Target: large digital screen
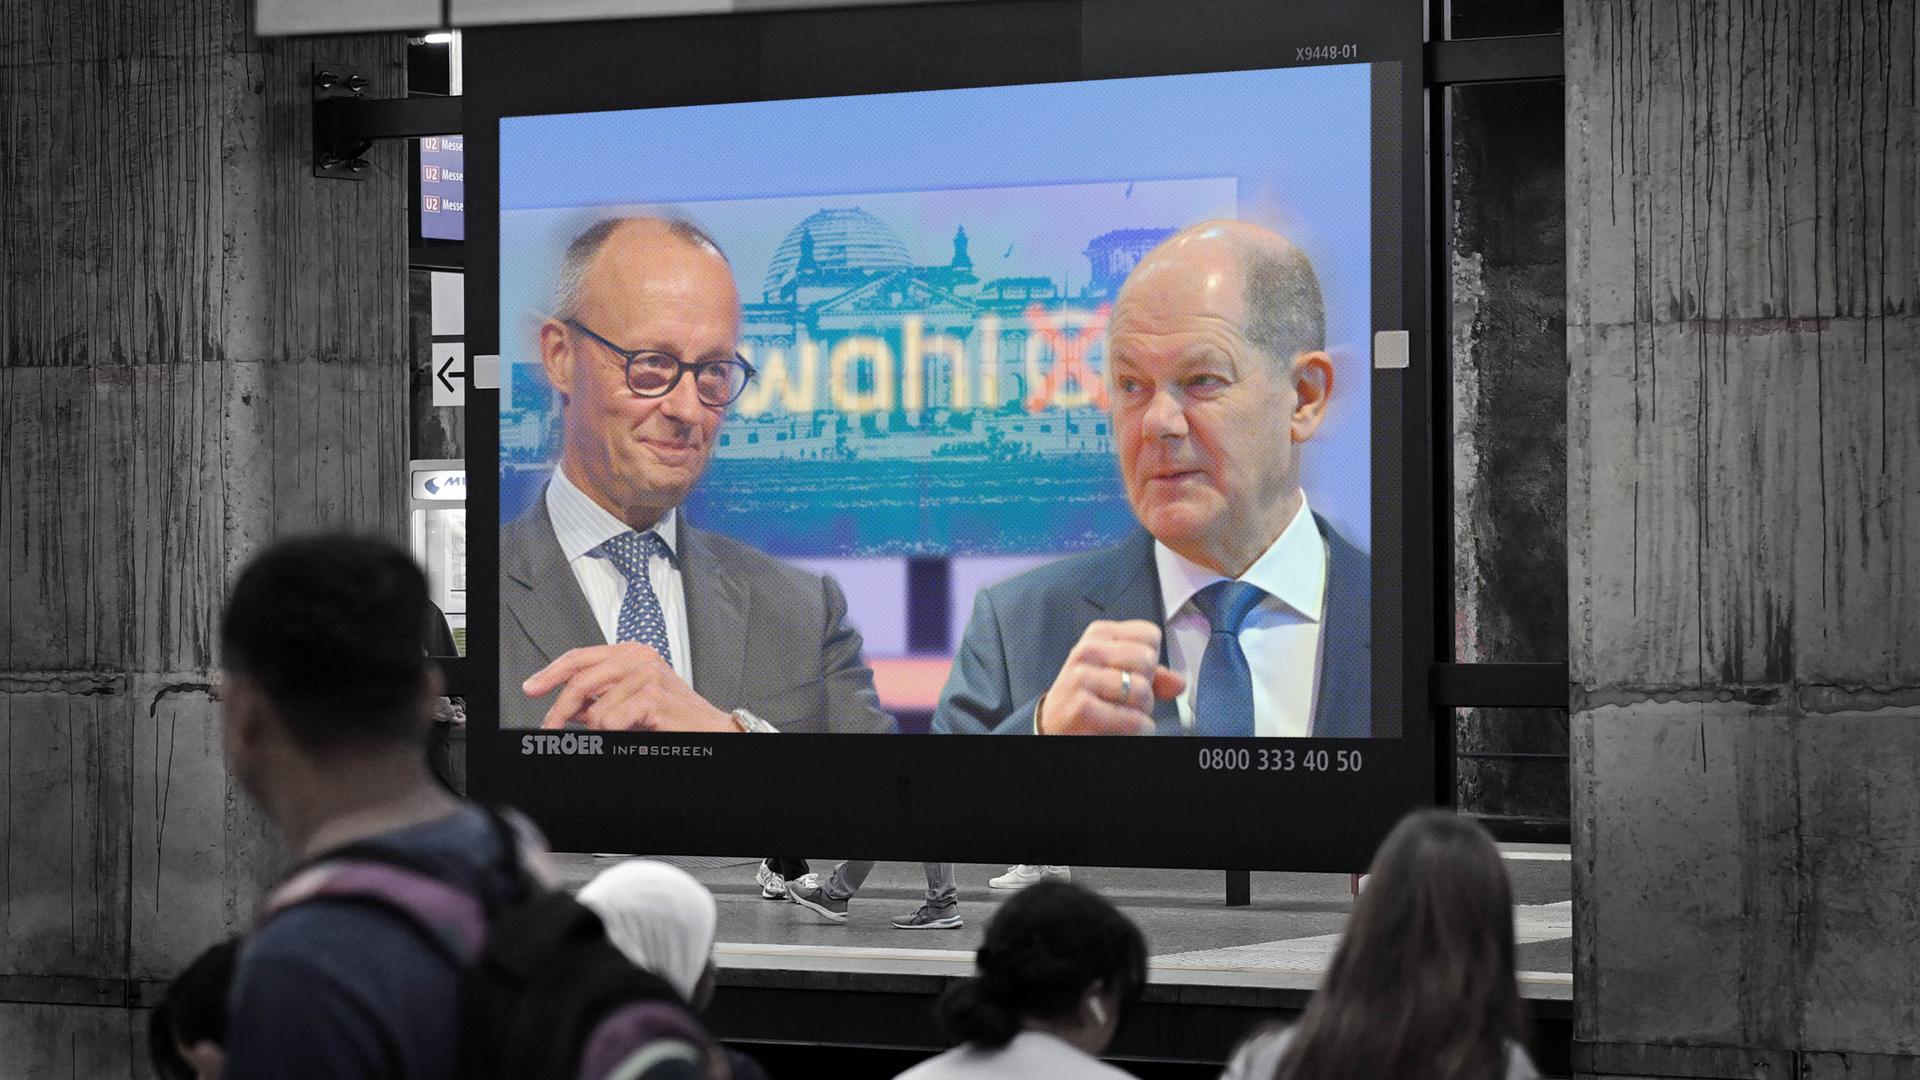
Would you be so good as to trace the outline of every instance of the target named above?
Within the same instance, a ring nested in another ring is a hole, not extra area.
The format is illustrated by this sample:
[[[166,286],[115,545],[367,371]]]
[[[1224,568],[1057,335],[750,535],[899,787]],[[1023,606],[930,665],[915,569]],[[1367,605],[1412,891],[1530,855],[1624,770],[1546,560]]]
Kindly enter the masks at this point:
[[[1369,821],[1432,798],[1431,732],[1409,739],[1402,538],[1407,377],[1397,364],[1377,369],[1376,334],[1408,331],[1402,204],[1407,79],[1401,61],[1371,61],[1357,45],[1314,54],[1342,62],[821,96],[603,108],[501,110],[496,141],[473,156],[498,176],[493,278],[499,364],[498,408],[475,420],[498,453],[491,502],[497,558],[497,711],[477,726],[483,783],[509,802],[632,782],[667,756],[749,785],[766,762],[868,761],[855,785],[893,780],[893,821],[854,828],[894,849],[967,773],[1011,779],[1077,761],[1089,780],[1154,788],[1145,762],[1182,771],[1178,786],[1387,787]],[[1287,864],[1355,861],[1323,837]],[[1084,825],[1049,840],[1086,855]],[[627,827],[576,819],[598,837]]]
[[[1313,735],[1315,713],[1356,717],[1341,733],[1371,734],[1366,629],[1350,633],[1340,621],[1368,619],[1371,85],[1365,64],[508,119],[501,126],[501,523],[551,518],[555,468],[574,469],[569,486],[641,532],[654,525],[656,505],[629,515],[612,479],[595,488],[588,477],[607,438],[645,439],[673,423],[621,387],[625,407],[572,417],[547,365],[575,364],[609,380],[625,349],[658,345],[663,314],[647,307],[646,267],[620,268],[617,233],[586,264],[602,322],[591,339],[568,323],[566,252],[605,222],[663,220],[695,225],[732,273],[738,354],[754,371],[699,448],[710,459],[677,510],[678,528],[708,530],[836,582],[866,659],[915,653],[899,632],[912,605],[904,559],[952,559],[966,588],[944,590],[953,622],[973,611],[978,590],[1022,565],[1002,603],[1030,603],[1031,640],[1004,644],[1066,654],[1094,620],[1048,608],[1036,596],[1080,569],[1052,565],[1075,552],[1100,577],[1152,570],[1136,591],[1171,621],[1167,593],[1197,581],[1253,575],[1272,584],[1241,633],[1253,683],[1244,734]],[[1190,319],[1186,348],[1208,348],[1209,319],[1226,318],[1229,343],[1213,358],[1149,356],[1161,401],[1139,409],[1119,399],[1108,336],[1131,272],[1172,239],[1209,222],[1252,223],[1244,250],[1187,260],[1231,275],[1212,305],[1138,300],[1143,320]],[[1254,564],[1184,557],[1143,525],[1150,489],[1129,498],[1122,471],[1159,469],[1161,460],[1197,466],[1186,501],[1215,516],[1189,553],[1224,544],[1261,554]],[[1324,416],[1306,439],[1286,407],[1297,353],[1324,356]],[[951,699],[1001,688],[968,686],[963,671],[945,680],[935,726],[997,730],[1009,717]],[[1261,232],[1318,287],[1282,296],[1233,262],[1259,256]],[[1277,356],[1250,340],[1255,313],[1318,325]],[[1165,635],[1167,667],[1197,674],[1208,633]],[[1202,686],[1169,701],[1175,722],[1143,730],[1196,731]],[[798,731],[864,729],[865,719],[787,714]],[[663,618],[697,618],[711,598],[687,595],[684,574]],[[1126,440],[1166,409],[1197,430]],[[540,628],[517,627],[542,667],[557,660]],[[526,598],[526,620],[564,618],[543,594]],[[618,621],[612,588],[592,594],[601,622]],[[1137,703],[1150,715],[1152,664],[1140,664]],[[1231,379],[1216,400],[1177,379]],[[980,116],[1026,117],[1019,140]],[[605,555],[569,547],[570,575]],[[503,694],[518,689],[531,670],[503,670]],[[661,231],[635,245],[684,246],[688,241]],[[1290,702],[1281,683],[1305,678],[1317,684]],[[1132,137],[1116,142],[1104,126],[1126,115]],[[1031,713],[1022,685],[1000,704]],[[1295,468],[1299,481],[1243,476]],[[715,146],[752,147],[752,156],[701,152]]]

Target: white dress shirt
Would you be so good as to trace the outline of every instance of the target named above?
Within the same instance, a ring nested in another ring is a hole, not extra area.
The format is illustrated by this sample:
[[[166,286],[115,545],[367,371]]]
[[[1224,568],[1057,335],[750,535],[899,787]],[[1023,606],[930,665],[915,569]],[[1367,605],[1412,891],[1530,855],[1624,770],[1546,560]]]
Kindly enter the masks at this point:
[[[618,616],[628,585],[626,577],[599,548],[610,539],[629,531],[630,527],[578,489],[557,466],[547,487],[546,504],[557,540],[608,643],[616,642]],[[667,631],[672,668],[682,680],[692,685],[684,580],[678,562],[677,509],[669,511],[652,529],[664,542],[672,557],[656,553],[649,557],[647,577],[657,597]]]
[[[898,1076],[894,1080],[1129,1080],[1131,1075],[1087,1054],[1052,1034],[1029,1030],[1017,1034],[1003,1049],[989,1051],[965,1043],[917,1065]]]
[[[1265,595],[1248,616],[1239,635],[1252,678],[1255,735],[1263,737],[1304,737],[1310,735],[1317,696],[1328,561],[1327,547],[1303,495],[1297,514],[1274,542],[1239,579],[1262,589]],[[1193,704],[1199,670],[1211,633],[1210,624],[1191,599],[1204,587],[1227,578],[1187,560],[1156,540],[1155,561],[1164,608],[1168,665],[1187,680],[1177,703],[1181,724],[1190,731],[1194,725]]]

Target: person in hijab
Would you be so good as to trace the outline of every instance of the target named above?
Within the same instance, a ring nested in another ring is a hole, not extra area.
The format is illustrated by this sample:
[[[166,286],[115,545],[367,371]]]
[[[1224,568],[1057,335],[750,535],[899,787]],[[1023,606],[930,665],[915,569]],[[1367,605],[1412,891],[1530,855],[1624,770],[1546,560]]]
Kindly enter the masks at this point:
[[[600,916],[610,941],[636,965],[666,980],[695,1010],[702,1010],[711,999],[713,985],[712,952],[717,926],[717,904],[708,889],[684,870],[660,861],[634,858],[606,869],[581,888],[577,899]]]
[[[712,957],[717,927],[717,903],[709,890],[685,870],[657,860],[633,859],[608,867],[580,889],[577,899],[601,917],[610,942],[633,963],[669,982],[695,1012],[703,1012],[713,997],[716,980]],[[726,1052],[734,1080],[765,1080],[765,1071],[749,1057],[729,1048]]]

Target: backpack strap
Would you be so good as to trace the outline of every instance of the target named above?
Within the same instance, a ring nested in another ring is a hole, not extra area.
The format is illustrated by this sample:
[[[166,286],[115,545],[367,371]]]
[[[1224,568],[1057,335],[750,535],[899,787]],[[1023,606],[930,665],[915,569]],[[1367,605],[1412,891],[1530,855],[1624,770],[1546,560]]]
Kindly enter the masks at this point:
[[[597,1022],[583,1050],[578,1076],[583,1080],[638,1080],[652,1076],[703,1075],[709,1039],[685,1009],[672,1002],[657,1000],[630,1003],[616,1009]]]
[[[500,868],[514,884],[523,898],[554,891],[560,886],[550,862],[545,837],[525,816],[509,807],[482,806],[502,850]]]
[[[422,870],[410,860],[370,847],[358,847],[323,858],[295,873],[270,894],[256,921],[256,932],[286,909],[314,900],[339,900],[374,904],[405,917],[462,967],[472,962],[486,942],[488,921],[486,907],[471,893]]]

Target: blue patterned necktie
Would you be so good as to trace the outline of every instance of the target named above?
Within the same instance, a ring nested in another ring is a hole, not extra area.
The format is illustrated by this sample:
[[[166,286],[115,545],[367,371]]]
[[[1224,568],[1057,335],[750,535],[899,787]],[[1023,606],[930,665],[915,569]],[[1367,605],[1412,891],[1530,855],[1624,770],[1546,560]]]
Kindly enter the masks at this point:
[[[1244,621],[1265,594],[1259,587],[1240,581],[1217,581],[1194,595],[1193,603],[1207,619],[1212,631],[1199,668],[1194,701],[1195,735],[1211,737],[1252,737],[1255,733],[1252,679],[1248,661],[1238,635]]]
[[[619,642],[636,641],[654,649],[670,665],[672,658],[666,626],[660,603],[649,579],[649,558],[654,555],[668,556],[669,552],[664,541],[654,532],[637,533],[629,531],[604,542],[601,549],[628,581],[618,616],[615,641]]]

